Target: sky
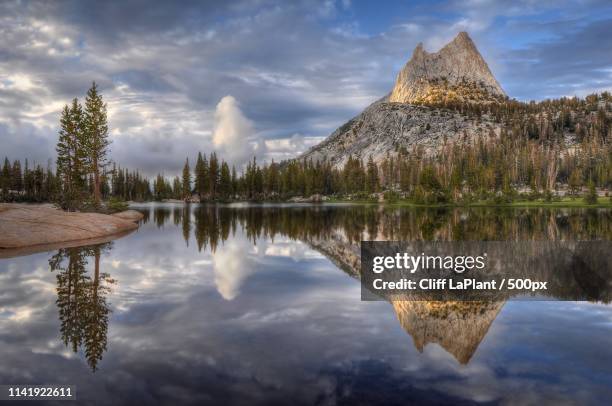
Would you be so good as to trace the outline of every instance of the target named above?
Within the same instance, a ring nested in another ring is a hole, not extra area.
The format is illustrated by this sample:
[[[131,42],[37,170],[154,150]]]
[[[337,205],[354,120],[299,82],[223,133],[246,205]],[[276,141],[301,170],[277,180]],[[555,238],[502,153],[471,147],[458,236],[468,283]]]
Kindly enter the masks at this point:
[[[492,0],[442,1],[283,1],[261,0],[216,1],[3,1],[0,5],[0,156],[43,163],[54,159],[60,112],[75,96],[82,100],[93,80],[98,84],[108,107],[112,160],[123,166],[140,170],[150,176],[160,172],[172,177],[180,171],[186,156],[193,160],[198,152],[215,152],[239,168],[253,155],[259,162],[291,158],[319,142],[361,110],[390,91],[397,74],[419,42],[433,53],[461,31],[468,31],[509,97],[526,100],[587,94],[612,89],[612,2],[591,0],[570,2],[539,0],[498,1]]]

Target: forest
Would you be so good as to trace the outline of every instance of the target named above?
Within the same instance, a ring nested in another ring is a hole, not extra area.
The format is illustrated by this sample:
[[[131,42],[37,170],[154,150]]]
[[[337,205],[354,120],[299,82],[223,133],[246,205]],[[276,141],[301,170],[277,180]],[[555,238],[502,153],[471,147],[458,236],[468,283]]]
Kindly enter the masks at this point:
[[[282,201],[297,197],[318,195],[342,199],[395,201],[401,199],[418,204],[469,203],[473,202],[508,203],[521,199],[551,201],[561,196],[582,197],[589,204],[597,202],[597,189],[607,194],[612,185],[612,95],[606,92],[581,98],[565,98],[526,103],[510,100],[487,104],[450,101],[430,103],[431,108],[455,111],[472,118],[486,118],[501,124],[501,131],[474,137],[460,136],[445,142],[436,154],[426,155],[418,146],[410,150],[401,148],[376,164],[371,157],[351,157],[341,169],[328,162],[293,160],[259,164],[254,157],[240,172],[213,152],[208,155],[199,152],[192,168],[187,157],[181,175],[169,177],[160,172],[152,181],[135,170],[129,170],[108,159],[110,145],[105,104],[94,82],[87,94],[83,108],[76,98],[62,110],[55,168],[50,161],[44,166],[5,159],[0,175],[1,201],[57,202],[66,209],[97,208],[104,201],[140,201],[172,199],[206,201],[265,200]]]

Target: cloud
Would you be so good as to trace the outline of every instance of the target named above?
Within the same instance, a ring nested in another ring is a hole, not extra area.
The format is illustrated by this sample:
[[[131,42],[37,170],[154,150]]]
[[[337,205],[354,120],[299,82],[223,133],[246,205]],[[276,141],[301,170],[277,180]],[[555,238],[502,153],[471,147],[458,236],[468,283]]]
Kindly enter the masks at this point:
[[[54,157],[55,151],[55,144],[56,139],[47,135],[44,131],[30,124],[22,124],[18,126],[12,126],[0,121],[0,159],[3,161],[6,156],[11,160],[21,159],[23,165],[25,159],[29,160],[30,169],[35,164],[39,164],[44,168],[51,157]],[[51,164],[54,165],[54,160],[51,160]]]
[[[284,160],[290,159],[295,156],[304,152],[313,146],[324,140],[324,137],[309,137],[297,133],[287,138],[279,138],[265,141],[266,153],[266,157],[274,160],[277,162]]]
[[[512,94],[523,99],[534,98],[585,95],[592,92],[599,92],[612,89],[612,60],[609,50],[612,46],[612,18],[588,23],[581,21],[567,22],[566,27],[554,27],[555,39],[529,43],[519,49],[508,51],[505,56],[509,70],[508,76],[511,84],[508,88]],[[534,85],[527,87],[521,83],[521,78],[529,77]],[[538,90],[539,97],[533,94],[533,88]]]
[[[222,98],[216,107],[214,116],[215,122],[215,126],[213,136],[213,143],[215,147],[227,161],[238,166],[242,165],[251,158],[257,149],[251,142],[254,132],[253,124],[243,113],[240,108],[236,99],[233,96],[229,95]]]
[[[108,105],[112,141],[111,158],[123,166],[141,169],[148,177],[163,171],[168,177],[179,173],[186,155],[193,159],[197,151],[209,153],[217,148],[227,160],[243,160],[254,153],[265,160],[291,158],[312,141],[325,137],[372,102],[389,92],[396,75],[419,41],[434,51],[461,30],[468,29],[500,82],[509,95],[525,99],[567,95],[612,87],[610,43],[612,12],[607,3],[593,0],[560,6],[558,2],[525,0],[514,2],[485,0],[388,4],[381,10],[363,2],[283,2],[267,0],[229,2],[197,1],[144,3],[140,0],[125,1],[121,3],[65,0],[50,2],[0,1],[0,137],[0,153],[14,159],[27,157],[41,161],[53,157],[61,107],[75,96],[82,99],[92,80],[97,81]],[[221,99],[230,94],[241,104],[226,102],[230,112],[217,121],[215,114]],[[26,139],[31,133],[43,140],[39,149]],[[291,139],[297,133],[303,142]],[[222,134],[214,141],[215,130]],[[230,117],[238,117],[239,126]]]

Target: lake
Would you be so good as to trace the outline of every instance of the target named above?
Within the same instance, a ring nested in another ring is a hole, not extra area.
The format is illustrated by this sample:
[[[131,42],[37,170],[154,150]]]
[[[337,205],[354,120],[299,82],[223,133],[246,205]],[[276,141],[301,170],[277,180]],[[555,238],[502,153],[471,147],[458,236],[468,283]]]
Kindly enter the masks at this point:
[[[603,404],[612,399],[612,307],[607,303],[566,301],[562,295],[543,301],[514,301],[475,303],[361,301],[359,277],[359,241],[364,240],[506,240],[519,241],[612,239],[612,212],[608,209],[425,209],[348,205],[190,205],[157,203],[132,206],[146,215],[139,230],[106,244],[63,249],[0,261],[0,382],[4,384],[32,384],[51,383],[76,385],[79,403],[104,404],[287,404],[410,404]]]

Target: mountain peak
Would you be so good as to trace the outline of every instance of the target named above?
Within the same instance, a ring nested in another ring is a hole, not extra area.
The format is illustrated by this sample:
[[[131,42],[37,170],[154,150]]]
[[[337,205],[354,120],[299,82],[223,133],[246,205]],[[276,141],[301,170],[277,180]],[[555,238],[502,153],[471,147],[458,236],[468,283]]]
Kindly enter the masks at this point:
[[[480,55],[475,44],[467,32],[463,31],[459,32],[455,38],[445,46],[455,50],[459,50],[463,49],[469,52],[474,52]]]
[[[468,42],[472,44],[473,44],[473,42],[471,38],[467,32],[466,31],[462,31],[457,34],[457,35],[453,40],[452,42]]]
[[[455,101],[488,102],[497,100],[507,97],[467,32],[460,32],[456,37],[437,52],[433,53],[428,53],[420,42],[416,47],[411,58],[398,75],[396,82],[389,99],[390,102],[395,102],[417,104]]]

